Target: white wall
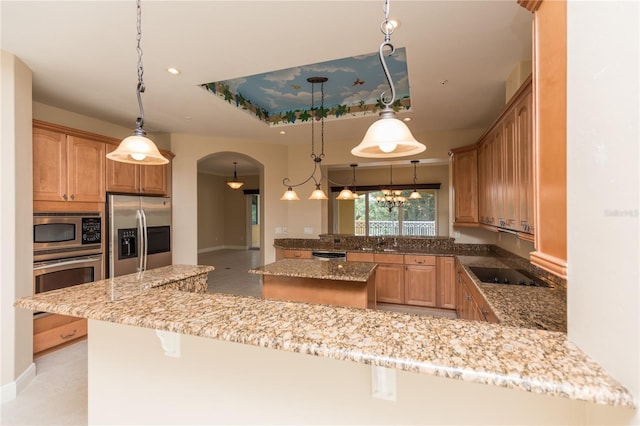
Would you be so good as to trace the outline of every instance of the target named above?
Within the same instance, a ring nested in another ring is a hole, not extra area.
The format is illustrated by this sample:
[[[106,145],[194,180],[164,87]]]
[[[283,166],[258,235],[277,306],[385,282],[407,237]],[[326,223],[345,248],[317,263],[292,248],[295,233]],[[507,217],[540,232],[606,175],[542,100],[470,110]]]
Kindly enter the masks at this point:
[[[91,320],[89,324],[88,366],[89,388],[88,424],[476,424],[535,425],[548,424],[579,425],[592,424],[592,410],[608,419],[607,424],[626,423],[633,410],[603,406],[516,390],[397,370],[396,401],[378,399],[371,396],[371,367],[363,364],[191,336],[181,336],[180,358],[166,357],[154,330]]]
[[[640,356],[639,193],[640,189],[639,160],[639,104],[640,3],[636,2],[568,2],[568,110],[567,125],[568,171],[567,175],[568,213],[568,335],[575,343],[628,388],[636,397],[640,396]],[[635,424],[640,424],[640,414],[636,413]]]
[[[0,381],[3,401],[13,398],[35,373],[32,361],[32,343],[33,325],[32,312],[13,308],[14,299],[31,295],[33,291],[32,222],[32,173],[30,173],[32,161],[32,130],[31,119],[32,111],[31,96],[32,74],[25,64],[12,54],[1,51],[1,70],[0,91],[1,95],[0,122],[0,195],[0,308],[1,316],[0,359]]]

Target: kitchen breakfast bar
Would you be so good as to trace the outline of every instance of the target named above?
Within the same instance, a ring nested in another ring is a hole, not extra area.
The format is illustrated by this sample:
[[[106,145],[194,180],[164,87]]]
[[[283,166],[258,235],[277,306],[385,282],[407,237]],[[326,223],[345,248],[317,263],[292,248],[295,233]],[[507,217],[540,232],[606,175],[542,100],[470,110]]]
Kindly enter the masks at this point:
[[[584,423],[587,411],[590,418],[610,419],[633,415],[634,397],[569,340],[564,333],[518,328],[486,323],[346,307],[255,298],[204,292],[210,266],[174,265],[144,272],[48,292],[17,300],[16,307],[80,317],[89,319],[88,360],[89,424],[156,423],[424,423]]]

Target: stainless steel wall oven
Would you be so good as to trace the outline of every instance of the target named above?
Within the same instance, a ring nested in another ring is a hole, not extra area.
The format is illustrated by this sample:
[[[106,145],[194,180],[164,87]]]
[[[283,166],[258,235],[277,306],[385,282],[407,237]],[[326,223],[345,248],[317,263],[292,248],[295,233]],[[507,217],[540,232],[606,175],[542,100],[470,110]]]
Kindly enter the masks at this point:
[[[104,279],[103,266],[102,243],[103,218],[101,212],[89,213],[82,213],[34,213],[33,224],[33,236],[34,258],[33,277],[34,293],[39,293]]]

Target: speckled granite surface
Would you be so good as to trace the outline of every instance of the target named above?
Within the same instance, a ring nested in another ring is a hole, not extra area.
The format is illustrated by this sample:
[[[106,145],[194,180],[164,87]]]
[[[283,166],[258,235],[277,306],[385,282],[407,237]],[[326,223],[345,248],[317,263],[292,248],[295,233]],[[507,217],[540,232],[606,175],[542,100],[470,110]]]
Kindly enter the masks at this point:
[[[472,266],[497,267],[505,268],[509,267],[498,258],[483,256],[458,256],[458,259],[483,295],[502,325],[562,332],[567,332],[567,308],[566,290],[561,287],[554,288],[532,287],[513,285],[493,284],[480,282],[474,274],[465,267]]]
[[[249,273],[278,276],[310,278],[317,279],[326,279],[344,281],[367,282],[374,272],[377,265],[375,263],[361,262],[347,262],[334,260],[324,261],[301,259],[283,259],[264,266],[249,270]]]
[[[560,333],[509,327],[485,323],[381,311],[269,300],[220,294],[203,294],[145,286],[145,292],[114,300],[105,295],[104,282],[83,285],[37,295],[17,301],[15,305],[19,307],[155,329],[306,354],[388,367],[425,374],[616,406],[635,407],[632,395]],[[203,275],[210,269],[192,270],[192,276]],[[169,270],[165,270],[168,282],[176,281]]]

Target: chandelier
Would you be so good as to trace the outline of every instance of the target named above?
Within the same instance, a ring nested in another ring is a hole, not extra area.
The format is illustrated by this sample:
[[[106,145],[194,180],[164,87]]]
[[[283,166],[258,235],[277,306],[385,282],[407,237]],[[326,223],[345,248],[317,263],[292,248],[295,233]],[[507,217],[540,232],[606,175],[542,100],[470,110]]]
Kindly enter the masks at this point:
[[[390,165],[390,183],[389,188],[382,188],[381,191],[383,195],[375,198],[378,204],[382,207],[388,208],[390,213],[394,208],[403,206],[407,199],[406,197],[402,196],[402,190],[393,189],[392,172],[392,165]]]
[[[136,164],[151,165],[161,165],[169,162],[159,151],[153,141],[146,137],[146,133],[143,128],[144,122],[144,113],[141,95],[145,90],[143,79],[143,73],[141,41],[141,5],[140,0],[137,0],[137,56],[138,82],[136,90],[140,115],[136,121],[136,128],[132,135],[122,140],[117,149],[106,155],[108,159],[119,162]]]
[[[351,150],[351,154],[358,157],[377,158],[388,158],[408,156],[423,152],[427,148],[414,138],[406,124],[395,117],[395,112],[392,108],[396,98],[395,88],[383,54],[384,48],[390,48],[389,56],[396,51],[390,40],[391,35],[397,27],[397,23],[389,20],[389,0],[384,1],[384,19],[380,27],[385,39],[379,48],[379,57],[382,68],[391,92],[391,97],[387,97],[383,91],[380,96],[380,102],[383,107],[379,114],[380,118],[370,126],[360,144]]]
[[[417,187],[417,181],[416,166],[418,162],[419,164],[419,160],[412,160],[411,163],[412,163],[414,167],[413,182],[413,191],[408,198],[413,199],[421,199],[422,197],[420,193],[418,192]]]
[[[233,161],[234,167],[234,169],[233,178],[228,180],[226,183],[231,189],[236,190],[240,188],[244,185],[244,182],[239,180],[237,177],[237,162]]]
[[[324,83],[329,79],[325,77],[311,77],[306,79],[312,86],[311,96],[312,100],[311,106],[311,110],[314,116],[311,119],[312,126],[311,147],[311,152],[310,157],[314,163],[314,167],[310,176],[303,181],[297,184],[292,184],[288,177],[283,178],[283,185],[288,188],[279,200],[292,201],[301,200],[293,188],[300,186],[312,180],[315,185],[315,189],[311,194],[309,199],[314,200],[328,200],[327,196],[321,188],[320,182],[315,176],[316,172],[320,167],[324,155]],[[315,153],[315,135],[314,122],[319,119],[321,126],[321,146],[319,155]],[[320,114],[315,108],[314,99],[315,85],[319,83],[321,87],[321,99]],[[320,180],[322,179],[322,172],[320,168]]]

